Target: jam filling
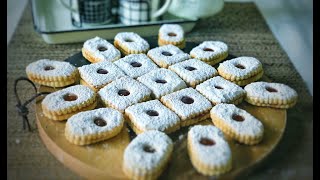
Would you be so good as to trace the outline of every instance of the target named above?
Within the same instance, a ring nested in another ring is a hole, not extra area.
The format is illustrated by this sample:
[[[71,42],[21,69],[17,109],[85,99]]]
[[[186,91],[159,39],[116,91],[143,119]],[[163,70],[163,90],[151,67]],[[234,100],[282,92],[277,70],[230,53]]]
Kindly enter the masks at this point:
[[[224,89],[220,86],[215,86],[217,85],[213,86],[217,89]]]
[[[183,96],[181,99],[182,102],[186,104],[191,104],[195,101],[193,99],[187,96]]]
[[[106,121],[100,118],[95,118],[94,121],[94,123],[98,126],[102,127],[107,125]]]
[[[137,62],[133,62],[129,64],[133,67],[141,67],[143,65],[141,63]]]
[[[245,69],[245,67],[244,66],[240,64],[237,64],[234,66],[240,69]]]
[[[146,110],[146,114],[148,114],[150,116],[157,116],[160,114],[156,111],[152,110],[148,110],[147,112]]]
[[[211,146],[215,145],[215,141],[208,138],[201,138],[200,141],[201,144],[207,146]]]
[[[70,93],[68,93],[64,95],[63,98],[65,101],[73,101],[77,100],[78,96],[77,98],[77,95]]]
[[[190,66],[186,66],[188,67],[185,67],[185,69],[191,71],[196,70],[196,68]]]
[[[52,66],[46,66],[44,69],[46,71],[53,70],[56,69]]]
[[[98,48],[99,51],[104,51],[109,50],[105,47],[101,46],[99,47]]]
[[[131,39],[124,39],[125,42],[135,42]]]
[[[208,51],[213,52],[214,50],[210,48],[203,48],[203,51]]]
[[[236,121],[241,122],[245,120],[243,116],[237,114],[233,114],[232,117],[232,119]]]
[[[279,92],[275,89],[270,87],[266,87],[266,90],[269,92]]]
[[[118,95],[122,96],[126,96],[130,95],[130,92],[127,90],[121,89],[123,90],[119,90],[118,93]]]
[[[144,151],[148,153],[154,153],[155,151],[155,149],[148,145],[144,145],[143,148]]]
[[[167,81],[159,79],[158,78],[155,82],[163,84],[167,83]]]
[[[167,34],[169,35],[167,36],[175,37],[173,36],[177,36],[178,35],[172,32],[171,32]]]
[[[169,52],[165,51],[164,50],[161,54],[165,56],[171,56],[173,55]]]
[[[104,69],[98,69],[97,72],[99,74],[108,74],[108,71]]]

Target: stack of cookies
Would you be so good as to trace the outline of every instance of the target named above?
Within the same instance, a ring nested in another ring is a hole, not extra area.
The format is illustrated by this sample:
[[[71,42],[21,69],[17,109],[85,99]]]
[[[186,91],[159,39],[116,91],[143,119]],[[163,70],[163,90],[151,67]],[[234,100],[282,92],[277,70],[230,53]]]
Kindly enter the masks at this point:
[[[135,179],[155,179],[163,172],[170,159],[173,149],[173,143],[167,134],[177,131],[182,127],[194,125],[188,132],[188,152],[191,162],[197,171],[204,175],[219,175],[232,170],[232,154],[225,136],[245,145],[254,145],[260,143],[263,138],[264,127],[260,120],[236,106],[244,100],[253,105],[287,109],[294,106],[297,101],[297,92],[286,85],[278,83],[257,82],[263,75],[262,63],[257,58],[245,56],[227,60],[228,52],[228,47],[223,41],[206,41],[193,48],[189,54],[182,50],[186,45],[183,28],[177,24],[165,24],[159,29],[158,40],[159,47],[151,49],[147,41],[137,34],[132,32],[121,32],[114,37],[114,46],[106,40],[98,37],[87,40],[84,44],[82,50],[83,55],[91,64],[77,68],[66,62],[45,59],[34,62],[27,66],[26,72],[30,80],[39,84],[52,87],[66,87],[45,97],[42,103],[43,112],[46,117],[53,120],[67,120],[65,131],[66,139],[71,143],[78,145],[88,145],[106,140],[117,135],[126,123],[138,136],[129,144],[124,153],[123,164],[123,171],[129,177]],[[196,125],[202,121],[210,118],[215,126],[210,125],[204,126]],[[217,65],[217,69],[212,65]]]

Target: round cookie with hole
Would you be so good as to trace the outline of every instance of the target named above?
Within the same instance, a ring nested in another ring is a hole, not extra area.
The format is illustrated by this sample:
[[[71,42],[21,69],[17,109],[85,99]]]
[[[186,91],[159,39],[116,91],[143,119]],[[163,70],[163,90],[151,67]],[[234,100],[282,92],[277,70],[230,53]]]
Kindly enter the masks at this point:
[[[264,72],[263,71],[262,63],[257,59],[253,57],[242,56],[244,57],[239,57],[229,60],[223,62],[219,64],[219,66],[217,69],[219,73],[219,75],[228,80],[240,86],[244,86],[250,83],[258,80],[262,77]]]
[[[217,64],[227,58],[228,54],[228,48],[227,44],[221,41],[204,41],[199,45],[193,48],[190,52],[191,57],[197,59],[198,59],[208,64],[213,65]]]
[[[158,99],[162,96],[176,91],[187,87],[186,83],[175,73],[167,69],[163,68],[159,68],[159,69],[154,70],[137,78],[137,80],[145,85],[152,90],[152,97]]]
[[[149,130],[156,130],[164,132],[167,134],[175,131],[179,129],[180,127],[180,120],[177,114],[176,114],[168,108],[162,104],[159,100],[153,100],[145,102],[144,102],[133,105],[129,107],[125,110],[125,114],[128,118],[128,120],[129,124],[136,134],[139,134]]]
[[[123,159],[123,164],[122,168],[125,175],[131,179],[157,179],[166,168],[171,157],[173,150],[173,143],[169,136],[162,132],[154,130],[150,130],[138,135],[137,137],[132,140],[126,148],[124,152]]]
[[[238,142],[248,145],[254,145],[260,143],[263,138],[264,131],[264,127],[262,123],[256,118],[246,111],[235,106],[236,105],[230,104],[220,103],[213,107],[210,112],[210,116],[214,125],[217,127],[227,135]]]
[[[114,41],[114,46],[119,49],[124,56],[131,54],[146,54],[150,47],[149,43],[139,35],[137,33],[131,32],[120,32],[115,36]]]
[[[95,63],[103,61],[108,61],[112,62],[121,58],[121,54],[119,50],[106,40],[99,37],[95,37],[84,42],[82,50],[82,54],[86,59],[92,63]]]
[[[61,61],[45,59],[41,59],[36,61],[29,64],[26,68],[26,72],[28,79],[29,79],[33,82],[42,85],[52,87],[63,87],[77,83],[79,80],[79,74],[78,69],[71,64],[70,63]]]
[[[194,89],[192,88],[186,88],[166,95],[161,97],[161,102],[167,107],[173,111],[180,117],[181,121],[180,123],[182,127],[184,126],[188,126],[199,122],[206,119],[210,118],[210,116],[209,112],[212,107],[212,105],[209,100],[208,100],[202,95]]]
[[[232,166],[232,155],[231,150],[227,141],[225,140],[223,132],[219,130],[219,129],[212,125],[205,125],[207,126],[199,125],[195,125],[189,130],[187,143],[188,153],[192,164],[195,169],[200,173],[207,176],[210,176],[223,174],[231,170]]]
[[[244,88],[247,93],[245,100],[249,103],[253,105],[259,106],[263,106],[277,108],[287,109],[292,107],[297,103],[298,95],[296,91],[287,85],[279,83],[259,82],[253,82],[253,83],[246,85]]]
[[[96,93],[88,87],[83,85],[77,85],[71,86],[51,93],[44,98],[41,103],[43,114],[48,118],[54,120],[65,120],[73,115],[78,113],[82,111],[93,110],[97,105],[97,100]]]
[[[130,54],[114,62],[114,64],[118,66],[125,74],[133,78],[136,78],[145,74],[151,71],[159,68],[155,63],[144,54]]]
[[[184,61],[173,65],[168,68],[169,69],[176,73],[186,82],[188,86],[190,86],[194,88],[199,84],[206,80],[215,76],[218,75],[218,71],[213,67],[197,59],[190,59],[185,61]]]
[[[119,78],[126,76],[124,72],[118,67],[113,63],[108,61],[104,61],[102,62],[96,63],[82,66],[78,68],[80,74],[81,80],[80,78],[80,83],[89,87],[96,92],[109,83]]]
[[[177,24],[162,24],[159,30],[158,37],[158,45],[161,46],[171,44],[181,49],[185,48],[186,42],[185,43],[184,31],[181,25]]]
[[[190,55],[186,53],[185,53],[177,47],[173,45],[165,45],[163,46],[157,47],[150,50],[149,50],[147,54],[149,58],[159,66],[163,68],[168,68],[169,66],[179,62],[186,61],[184,60],[190,59]]]
[[[101,108],[93,110],[78,113],[70,117],[67,121],[65,128],[65,136],[68,141],[73,144],[80,145],[86,145],[95,143],[109,139],[119,134],[122,128],[124,123],[124,119],[123,115],[119,111],[109,108]]]

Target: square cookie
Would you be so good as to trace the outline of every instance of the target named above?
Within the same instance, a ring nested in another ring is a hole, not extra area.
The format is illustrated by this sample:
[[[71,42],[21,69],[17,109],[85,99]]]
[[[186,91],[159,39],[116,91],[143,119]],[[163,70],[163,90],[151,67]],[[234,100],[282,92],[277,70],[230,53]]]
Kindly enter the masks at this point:
[[[127,75],[133,78],[136,78],[143,75],[152,70],[159,68],[156,64],[151,61],[145,54],[131,54],[114,62],[117,66],[123,70]]]
[[[144,84],[145,85],[152,90],[152,96],[156,98],[160,98],[162,96],[173,92],[187,87],[186,83],[175,73],[167,69],[163,68],[159,68],[159,69],[154,70],[144,75],[137,78],[137,80]]]
[[[194,88],[195,88],[195,86],[208,79],[217,75],[218,75],[218,71],[213,67],[199,60],[195,59],[190,59],[173,65],[168,68],[176,73],[190,86]]]
[[[127,108],[125,111],[126,116],[129,118],[129,124],[135,132],[137,134],[139,134],[149,130],[156,130],[168,133],[174,132],[180,128],[180,120],[177,114],[176,114],[168,108],[162,104],[159,100],[153,100],[145,102],[144,102],[133,105]]]
[[[159,66],[163,68],[168,68],[168,66],[172,65],[179,62],[189,59],[190,59],[190,55],[186,53],[185,53],[177,47],[173,45],[166,45],[158,47],[149,50],[147,54],[149,58],[150,58]]]
[[[114,80],[118,79],[118,78],[126,76],[124,72],[118,67],[113,63],[108,61],[103,61],[103,62],[86,65],[82,66],[78,68],[80,74],[81,80],[80,78],[80,83],[89,87],[95,91],[96,92],[103,87]]]
[[[186,126],[194,124],[198,122],[206,119],[209,118],[209,112],[212,107],[212,106],[209,100],[208,100],[193,88],[186,88],[161,97],[161,102],[166,106],[175,112],[180,117],[181,121],[181,126]]]
[[[244,98],[246,94],[245,90],[243,89],[239,86],[227,80],[226,80],[220,76],[218,76],[210,79],[196,86],[196,90],[197,90],[214,104],[225,103],[237,104],[241,103]]]
[[[103,88],[98,91],[98,93],[101,99],[105,106],[108,106],[118,110],[122,112],[129,106],[140,102],[146,101],[150,99],[151,91],[150,89],[141,83],[129,77],[123,77],[121,78],[116,80],[110,83]]]

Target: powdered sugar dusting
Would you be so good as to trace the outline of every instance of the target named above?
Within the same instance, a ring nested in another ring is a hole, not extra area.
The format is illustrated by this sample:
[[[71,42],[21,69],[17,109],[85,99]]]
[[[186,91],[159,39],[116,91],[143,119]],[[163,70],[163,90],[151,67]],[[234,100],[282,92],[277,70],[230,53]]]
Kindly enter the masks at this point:
[[[221,41],[204,41],[199,45],[195,47],[190,51],[190,55],[191,55],[196,58],[203,59],[210,59],[216,56],[219,56],[227,52],[228,52],[228,45]],[[204,51],[205,48],[208,48],[214,50],[212,51]]]
[[[81,105],[85,102],[86,102],[96,96],[96,93],[88,87],[83,85],[74,85],[76,86],[71,86],[67,88],[62,89],[55,92],[51,93],[44,98],[42,102],[42,106],[43,104],[48,110],[53,111],[60,111],[74,106]],[[63,97],[67,94],[75,94],[77,97],[77,99],[73,101],[65,101]]]
[[[117,107],[118,110],[123,111],[129,106],[137,103],[144,99],[146,97],[151,95],[151,90],[141,83],[129,77],[123,77],[121,78],[116,80],[110,83],[98,91],[98,93],[103,101],[113,105],[113,106]],[[119,90],[126,90],[130,92],[131,93],[127,96],[121,96],[118,94]]]
[[[172,141],[166,134],[159,131],[152,130],[144,133],[140,134],[134,139],[130,143],[126,148],[124,152],[124,163],[123,161],[124,166],[130,169],[135,169],[135,172],[140,171],[150,171],[159,166],[163,163],[167,163],[171,154],[173,150],[173,145]],[[153,153],[145,152],[143,148],[147,145],[155,150]]]
[[[164,40],[166,41],[175,42],[179,42],[184,40],[184,31],[182,27],[178,24],[164,24],[160,27],[159,32],[159,38]],[[170,36],[170,33],[174,33],[176,35],[174,36]]]
[[[147,41],[145,40],[137,34],[132,32],[121,32],[117,34],[114,39],[120,43],[120,44],[126,48],[131,50],[142,51],[147,51],[150,47]],[[134,42],[127,42],[127,40],[130,40]]]
[[[220,76],[218,76],[210,79],[198,85],[197,84],[196,90],[197,90],[211,101],[211,102],[216,103],[228,103],[240,97],[245,95],[245,90],[243,89],[239,86],[227,80],[226,80]]]
[[[130,119],[132,123],[140,129],[144,131],[151,130],[155,130],[164,131],[169,128],[174,126],[179,125],[180,120],[178,116],[173,112],[165,106],[158,100],[153,100],[145,102],[144,102],[133,105],[129,107],[125,110],[126,114],[130,114],[132,118]],[[151,116],[146,113],[151,110],[156,112],[159,114],[156,116]]]
[[[219,129],[212,125],[196,125],[191,128],[188,133],[188,142],[192,147],[197,156],[203,164],[204,164],[208,166],[219,166],[227,164],[232,158],[232,154],[228,143],[225,139],[222,131],[219,130]],[[210,146],[201,144],[200,142],[202,138],[206,138],[214,141],[215,144]]]
[[[86,65],[79,67],[79,72],[82,79],[91,85],[95,87],[99,87],[107,84],[111,82],[112,81],[125,76],[125,74],[121,69],[111,62],[107,61],[103,61],[103,62]],[[98,70],[105,70],[108,72],[105,74],[98,73]]]
[[[253,57],[249,57],[243,56],[244,57],[239,57],[229,60],[223,62],[219,64],[218,70],[230,75],[237,77],[243,77],[251,74],[258,71],[258,69],[262,69],[262,65],[260,61],[257,59]],[[244,69],[236,67],[238,65],[240,65],[244,67]]]
[[[148,55],[142,54],[130,54],[114,62],[116,66],[117,65],[120,68],[129,76],[133,78],[136,78],[152,70],[157,69],[158,69],[158,67],[155,63],[151,62],[153,61],[146,56]],[[131,64],[133,63],[140,63],[140,65],[139,67],[135,67]]]
[[[170,109],[177,113],[181,119],[181,120],[185,120],[192,116],[196,114],[200,114],[206,111],[212,107],[211,103],[203,96],[193,88],[186,88],[181,90],[180,90],[164,96],[161,99],[162,103],[163,101],[165,105],[171,106]],[[191,104],[186,104],[181,101],[182,97],[183,97],[186,96],[191,98],[195,101]]]
[[[273,99],[285,100],[289,100],[296,99],[298,95],[296,91],[290,87],[284,84],[279,83],[259,82],[255,82],[250,84],[249,84],[246,86],[244,88],[247,93],[247,96],[254,98]],[[276,90],[278,91],[276,92],[270,92],[266,89],[269,87],[270,87]]]
[[[168,65],[171,65],[185,60],[190,59],[190,55],[186,53],[185,53],[177,47],[173,45],[169,44],[170,45],[166,45],[154,48],[148,51],[147,55],[156,63],[159,65],[159,64],[164,63]],[[164,52],[168,52],[172,55],[171,56],[167,56],[162,53]]]
[[[92,135],[106,132],[110,131],[116,127],[123,126],[124,120],[122,113],[116,110],[109,108],[101,108],[93,110],[78,113],[74,115],[67,120],[66,127],[71,134],[81,136],[88,135]],[[104,126],[99,126],[94,123],[94,121],[97,117],[106,121],[106,125]]]
[[[120,58],[121,56],[121,54],[119,50],[117,49],[110,43],[106,40],[99,37],[95,37],[86,41],[85,42],[83,46],[86,50],[90,52],[94,57],[98,58],[102,61],[114,61]],[[103,47],[107,50],[101,51],[98,49],[102,47]]]
[[[175,72],[187,82],[190,83],[196,81],[202,82],[205,80],[218,74],[217,70],[213,67],[199,60],[195,59],[190,59],[173,65],[169,67],[169,69],[174,71]],[[185,69],[189,67],[195,68],[195,69],[191,71],[187,69]]]
[[[173,92],[188,87],[185,83],[178,75],[173,72],[169,70],[164,68],[160,68],[152,71],[144,75],[137,78],[137,80],[144,84],[149,88],[151,89],[153,94],[156,98],[160,98],[162,96]],[[155,82],[158,80],[164,80],[167,82],[165,83],[159,83]]]
[[[237,133],[241,136],[249,135],[250,136],[256,136],[262,134],[263,134],[264,128],[262,123],[257,119],[249,113],[244,110],[239,108],[232,104],[226,104],[222,103],[213,107],[210,113],[213,113],[227,124]],[[234,114],[242,116],[244,119],[244,121],[239,122],[232,119],[232,117]]]
[[[26,71],[27,73],[36,74],[42,77],[43,79],[51,77],[60,77],[62,76],[67,77],[69,76],[76,71],[77,71],[77,68],[72,65],[68,62],[59,61],[57,60],[42,59],[31,63],[26,67]],[[50,70],[46,70],[45,71],[46,67],[51,67],[55,69]]]

